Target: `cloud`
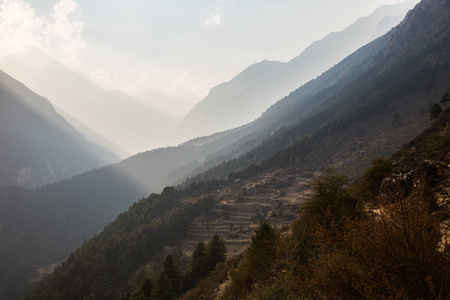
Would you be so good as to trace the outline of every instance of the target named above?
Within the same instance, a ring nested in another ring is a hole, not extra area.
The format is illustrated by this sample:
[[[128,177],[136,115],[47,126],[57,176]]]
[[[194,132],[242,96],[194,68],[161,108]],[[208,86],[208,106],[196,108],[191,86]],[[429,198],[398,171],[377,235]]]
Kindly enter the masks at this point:
[[[78,58],[79,52],[84,46],[82,35],[84,24],[76,20],[78,18],[77,11],[78,7],[77,3],[71,0],[62,0],[53,6],[51,17],[46,18],[37,15],[33,8],[23,0],[0,0],[0,37],[1,41],[0,50],[0,57],[12,54],[22,54],[32,47],[37,48],[59,61],[73,68],[77,68],[80,64]]]
[[[77,17],[77,10],[78,6],[77,3],[71,0],[63,0],[53,6],[53,20],[47,23],[46,33],[48,45],[53,51],[58,51],[52,55],[59,56],[58,59],[62,62],[70,66],[75,67],[79,66],[78,56],[79,52],[85,45],[82,35],[84,24],[75,20]]]
[[[211,27],[216,26],[220,27],[221,25],[221,14],[216,14],[214,15],[213,15],[205,21],[204,26],[205,30],[210,28]]]
[[[42,35],[38,33],[44,27],[45,21],[43,18],[39,18],[28,4],[23,1],[9,0],[3,0],[0,5],[0,37],[1,41],[0,48],[0,55],[3,56],[15,53],[24,53],[28,47],[37,45],[41,43]]]

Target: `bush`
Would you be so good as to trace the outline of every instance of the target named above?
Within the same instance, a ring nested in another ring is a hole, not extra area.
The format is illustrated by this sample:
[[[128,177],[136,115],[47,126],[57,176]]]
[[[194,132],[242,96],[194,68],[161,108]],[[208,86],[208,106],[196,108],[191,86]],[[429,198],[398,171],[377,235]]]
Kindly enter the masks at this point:
[[[315,219],[317,223],[330,226],[333,221],[338,223],[347,218],[351,217],[361,209],[357,198],[351,195],[345,186],[348,181],[347,176],[335,174],[332,169],[327,169],[313,182],[312,186],[314,194],[310,200],[306,202],[302,210],[303,213],[309,215]]]
[[[447,242],[443,242],[439,219],[432,214],[429,205],[421,194],[415,194],[394,204],[383,208],[380,217],[362,221],[357,220],[348,222],[338,234],[330,234],[325,232],[324,241],[321,247],[319,256],[314,262],[308,274],[296,282],[302,296],[314,298],[349,299],[434,299],[447,298],[450,294],[450,249]]]

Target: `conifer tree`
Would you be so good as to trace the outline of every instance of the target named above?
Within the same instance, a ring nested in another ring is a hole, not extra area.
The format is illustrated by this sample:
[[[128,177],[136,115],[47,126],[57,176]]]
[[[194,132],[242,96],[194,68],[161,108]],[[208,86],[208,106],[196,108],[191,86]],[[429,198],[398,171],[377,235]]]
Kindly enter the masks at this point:
[[[255,229],[255,233],[251,237],[251,241],[247,251],[248,251],[249,266],[253,271],[255,275],[259,273],[263,273],[268,271],[266,268],[268,267],[275,257],[276,252],[276,248],[277,236],[276,231],[269,223],[261,223],[259,227]]]
[[[191,270],[194,278],[200,278],[206,275],[206,261],[207,253],[205,245],[203,242],[199,242],[194,251],[192,255],[191,264]]]
[[[197,245],[193,252],[191,259],[190,268],[186,274],[183,283],[183,290],[186,291],[193,287],[197,282],[201,278],[207,275],[206,264],[207,254],[207,250],[205,246],[204,242],[200,241]]]
[[[161,270],[157,277],[156,281],[155,281],[153,293],[153,297],[159,300],[170,300],[175,299],[172,288],[170,280],[166,274],[163,270]]]
[[[218,262],[224,262],[226,259],[227,248],[226,247],[225,240],[218,235],[214,235],[211,241],[209,242],[207,251],[207,268],[210,272],[211,271],[215,270],[215,267]]]
[[[180,295],[181,291],[181,278],[178,269],[177,265],[174,263],[173,256],[172,254],[169,254],[165,259],[163,263],[163,268],[164,272],[167,276],[170,281],[172,289],[174,296],[176,296]]]
[[[440,102],[444,104],[445,108],[446,110],[447,108],[447,102],[449,102],[450,100],[450,94],[448,93],[444,93],[441,97]]]
[[[441,106],[437,103],[435,103],[432,107],[430,111],[430,118],[431,120],[436,119],[440,116],[443,110],[442,110]]]
[[[137,295],[134,296],[133,299],[144,300],[148,300],[153,299],[152,296],[153,285],[152,281],[148,278],[141,283],[138,289]]]

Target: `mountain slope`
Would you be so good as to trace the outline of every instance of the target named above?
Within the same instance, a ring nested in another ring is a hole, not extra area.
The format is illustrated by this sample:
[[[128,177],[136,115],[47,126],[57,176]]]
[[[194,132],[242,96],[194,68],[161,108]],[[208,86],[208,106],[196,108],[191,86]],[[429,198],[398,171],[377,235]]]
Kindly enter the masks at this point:
[[[190,180],[205,180],[213,178],[221,178],[232,172],[239,171],[252,164],[258,164],[284,147],[291,145],[299,138],[307,134],[311,134],[322,126],[334,120],[337,124],[340,118],[349,113],[355,114],[345,122],[351,122],[352,118],[356,121],[371,113],[385,114],[385,121],[389,123],[389,115],[396,111],[413,122],[416,117],[417,111],[421,108],[426,110],[435,100],[435,93],[444,93],[447,88],[445,81],[449,79],[448,68],[449,60],[448,29],[449,21],[441,14],[448,9],[444,6],[432,11],[422,8],[427,14],[421,15],[414,10],[412,15],[407,18],[404,24],[383,37],[360,49],[317,79],[310,82],[275,104],[250,126],[259,123],[272,123],[272,131],[287,125],[295,125],[286,131],[270,132],[272,137],[238,159],[221,164],[198,177]]]
[[[135,98],[139,101],[143,103],[153,109],[162,113],[173,117],[181,121],[182,118],[192,109],[196,102],[200,100],[194,96],[190,95],[167,95],[158,90],[151,89],[147,89],[139,93]]]
[[[237,155],[267,139],[263,144],[240,158],[226,163],[188,182],[214,178],[223,178],[236,171],[230,178],[243,178],[249,174],[254,174],[254,170],[261,172],[267,167],[289,163],[294,148],[295,155],[309,154],[302,151],[302,137],[307,134],[312,134],[326,123],[358,106],[353,101],[361,101],[361,111],[356,114],[351,114],[344,123],[351,137],[357,140],[358,136],[352,135],[352,118],[370,121],[365,111],[376,116],[380,114],[379,106],[384,107],[381,111],[383,117],[379,127],[366,137],[368,141],[377,137],[377,130],[382,130],[389,121],[393,108],[385,103],[396,99],[391,90],[400,83],[404,85],[408,82],[395,81],[390,78],[403,78],[395,73],[388,73],[389,77],[376,77],[376,81],[371,81],[378,70],[374,61],[379,53],[396,33],[397,29],[386,36],[363,48],[332,69],[282,100],[265,113],[262,118],[253,123],[231,131],[191,141],[178,147],[157,150],[137,155],[119,164],[80,176],[63,184],[49,186],[45,189],[34,191],[37,204],[47,198],[58,199],[60,205],[54,213],[42,216],[47,221],[40,227],[24,227],[23,231],[35,236],[38,231],[44,232],[64,211],[76,209],[77,215],[72,219],[65,220],[56,236],[50,237],[53,242],[48,244],[57,243],[64,234],[64,228],[73,233],[71,222],[78,222],[80,226],[70,243],[61,247],[53,257],[62,257],[85,237],[96,232],[119,212],[124,209],[136,199],[167,184],[169,178],[181,178],[201,162],[208,155],[220,153],[212,156],[214,166],[224,160],[227,155]],[[418,107],[429,101],[428,97],[418,98],[415,90],[411,92],[416,103],[407,109],[404,119],[406,126],[401,139],[397,137],[397,142],[392,144],[391,152],[415,132],[426,125],[427,116],[419,116],[421,121],[414,128],[411,121],[419,118],[413,114]],[[430,89],[442,90],[442,83],[432,81],[438,76],[436,70],[431,69],[429,74],[423,72],[422,77],[430,75],[431,85],[423,87],[422,95],[429,95]],[[310,149],[321,135],[329,131],[337,134],[330,125],[316,134],[315,139],[308,142],[306,149]],[[419,73],[410,73],[412,69],[399,69],[406,77],[410,76],[415,87],[420,88],[415,77]],[[261,162],[275,154],[274,158],[257,168],[244,170],[247,166]],[[111,199],[115,201],[112,210],[96,210],[100,206],[110,205]],[[316,168],[324,164],[320,157],[312,160],[312,166]],[[37,253],[46,251],[45,243],[36,249]],[[447,69],[443,68],[439,71],[444,78]],[[373,152],[363,160],[369,162],[374,153]],[[398,132],[397,128],[389,128],[391,133]],[[333,145],[327,145],[324,149],[333,150]],[[280,126],[298,124],[287,129]],[[378,83],[389,82],[386,88]],[[96,221],[92,223],[92,217],[97,213]],[[376,150],[384,149],[381,142]],[[370,124],[365,123],[364,127],[370,128]],[[406,102],[412,98],[401,98]],[[330,152],[326,152],[325,156],[330,157]],[[38,264],[49,263],[42,260]],[[383,66],[381,61],[377,66]],[[293,148],[284,151],[289,146]]]
[[[5,73],[0,72],[0,159],[1,163],[0,172],[0,186],[15,185],[26,187],[35,187],[61,180],[82,172],[105,165],[117,159],[105,150],[98,147],[88,142],[54,110],[53,106],[46,99],[39,96]]]
[[[22,58],[11,56],[4,58],[0,63],[2,67],[19,77],[23,77],[29,87],[38,93],[48,98],[62,116],[70,122],[73,126],[90,140],[107,147],[115,152],[123,158],[137,153],[146,151],[163,146],[167,135],[174,129],[178,121],[174,117],[167,116],[150,108],[127,94],[117,91],[106,91],[96,86],[93,82],[55,61],[51,61],[47,64],[33,65],[34,61],[28,62],[40,53],[33,50],[29,55]]]
[[[244,156],[234,162],[226,163],[209,174],[200,175],[197,182],[188,183],[184,190],[172,191],[173,195],[183,198],[188,203],[197,201],[189,197],[209,191],[211,196],[222,195],[222,205],[243,200],[239,196],[247,197],[245,193],[255,187],[249,179],[255,179],[255,175],[263,174],[261,182],[272,192],[283,189],[282,180],[271,180],[269,173],[274,172],[277,176],[291,174],[309,177],[315,172],[327,166],[335,166],[348,173],[359,175],[375,156],[388,156],[429,124],[428,115],[419,113],[420,109],[435,98],[434,91],[444,91],[450,77],[448,27],[450,7],[445,0],[424,0],[410,15],[402,25],[391,33],[379,53],[347,70],[347,76],[302,102],[297,100],[283,115],[299,113],[298,109],[311,102],[319,102],[307,120],[297,124],[290,120],[293,125],[273,134],[249,156]],[[65,296],[76,295],[83,298],[92,295],[98,297],[97,291],[104,295],[105,289],[118,297],[126,288],[130,274],[137,273],[145,264],[155,265],[151,258],[136,254],[145,253],[149,243],[142,243],[141,229],[147,226],[151,227],[161,223],[152,223],[152,219],[146,220],[144,216],[136,218],[142,223],[135,227],[132,220],[133,208],[110,225],[120,234],[129,232],[116,240],[107,233],[103,241],[93,240],[91,245],[81,249],[53,275],[44,280],[34,297],[40,299],[61,293]],[[86,254],[88,249],[111,249],[106,261],[112,262],[120,256],[121,266],[127,272],[109,273],[107,268],[97,269],[97,260]],[[93,284],[89,275],[93,270],[100,270],[110,275],[101,278],[113,278],[117,281],[108,281],[108,285],[97,288],[100,283]],[[65,290],[64,282],[71,282],[78,277],[80,289]],[[391,41],[401,41],[410,34],[416,36],[415,43],[397,44]],[[227,211],[224,207],[218,207],[214,214],[203,214],[203,218],[222,218],[216,213]],[[253,200],[263,206],[267,205],[264,192]],[[226,178],[226,180],[202,182],[202,178]],[[400,123],[391,121],[395,110],[400,116]],[[397,51],[410,54],[393,61],[397,55]],[[198,235],[200,219],[193,228]],[[145,206],[150,204],[148,198],[139,204]],[[429,39],[419,37],[422,29]],[[441,58],[438,64],[429,58]],[[305,132],[314,128],[309,135],[305,137]],[[293,185],[296,180],[283,183]],[[251,166],[252,160],[260,164]],[[77,272],[81,264],[83,272]],[[250,208],[256,203],[248,202]],[[240,215],[243,220],[249,215]],[[169,187],[163,194],[171,192]],[[189,218],[189,222],[195,222],[194,218]],[[126,226],[120,223],[126,219]],[[125,249],[133,249],[129,254]],[[128,266],[126,261],[134,261]],[[120,274],[115,277],[110,274]],[[119,278],[122,273],[125,278]]]
[[[450,294],[449,276],[450,260],[444,249],[448,249],[448,226],[450,171],[448,166],[449,134],[450,117],[448,113],[409,143],[388,160],[377,160],[360,181],[347,188],[343,185],[345,178],[327,171],[313,181],[314,192],[307,201],[299,217],[269,242],[261,243],[255,248],[259,233],[267,224],[257,227],[251,239],[250,246],[244,254],[228,263],[222,271],[212,275],[208,281],[198,285],[196,289],[184,295],[181,299],[213,298],[218,299],[264,299],[331,298],[338,297],[343,299],[360,298],[391,298],[401,296],[407,298],[447,298]],[[369,203],[377,208],[367,212],[345,206],[351,198],[361,203]],[[335,208],[338,202],[351,217],[341,216],[339,221],[328,225],[320,216],[326,210],[328,220],[340,217]],[[328,191],[324,194],[324,188],[333,186],[335,192]],[[277,250],[270,253],[271,246]],[[225,272],[232,276],[223,276]],[[367,194],[369,188],[374,190]],[[265,260],[259,259],[263,254]]]
[[[52,269],[51,265],[62,261],[86,239],[101,231],[105,225],[114,220],[116,216],[127,209],[132,203],[154,191],[160,191],[166,182],[170,171],[203,159],[208,153],[216,151],[228,143],[228,132],[218,135],[218,141],[214,142],[202,138],[176,147],[164,148],[138,154],[118,163],[90,171],[66,180],[31,190],[12,188],[0,188],[0,256],[4,258],[0,263],[0,299],[20,299],[38,283],[42,276],[42,270]]]
[[[236,127],[254,120],[273,103],[301,85],[325,71],[354,51],[395,26],[402,20],[408,9],[412,8],[415,0],[391,6],[383,6],[367,17],[358,19],[355,23],[339,33],[331,33],[323,39],[312,44],[299,55],[287,63],[264,61],[250,66],[228,82],[219,85],[211,90],[207,97],[197,104],[184,119],[175,133],[175,138],[195,137],[213,133]]]
[[[61,112],[63,116],[67,115],[96,133],[100,137],[112,143],[129,155],[153,149],[161,146],[162,141],[175,125],[177,120],[154,111],[128,95],[117,91],[107,92],[58,63],[54,62],[47,66],[41,75],[39,80],[34,86],[36,91],[48,97]]]

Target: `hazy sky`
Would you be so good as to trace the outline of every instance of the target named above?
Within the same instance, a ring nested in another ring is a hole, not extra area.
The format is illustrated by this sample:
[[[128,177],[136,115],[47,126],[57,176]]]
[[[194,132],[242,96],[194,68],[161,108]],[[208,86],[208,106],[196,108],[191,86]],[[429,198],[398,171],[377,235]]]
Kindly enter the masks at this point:
[[[30,46],[35,46],[73,68],[84,73],[103,87],[123,90],[131,94],[149,88],[157,89],[169,95],[188,94],[203,98],[212,86],[230,79],[249,65],[265,59],[287,61],[298,55],[304,48],[332,31],[340,31],[360,17],[369,14],[380,5],[404,2],[401,0],[190,0],[0,0],[0,57],[7,54],[20,52]]]

